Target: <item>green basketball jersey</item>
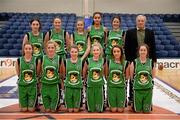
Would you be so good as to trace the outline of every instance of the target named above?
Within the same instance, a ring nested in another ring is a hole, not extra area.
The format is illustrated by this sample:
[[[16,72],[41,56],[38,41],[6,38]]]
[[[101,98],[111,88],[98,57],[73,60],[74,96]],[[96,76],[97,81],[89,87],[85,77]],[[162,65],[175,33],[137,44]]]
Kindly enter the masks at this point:
[[[37,82],[36,75],[36,58],[33,56],[30,62],[26,62],[24,57],[20,57],[20,74],[18,82],[19,85],[26,85]]]
[[[77,63],[72,63],[70,59],[67,59],[66,62],[66,73],[65,86],[69,87],[78,88],[82,88],[82,74],[81,76],[82,68],[82,63],[81,59],[78,59]]]
[[[98,61],[94,61],[93,58],[88,58],[88,72],[87,83],[88,87],[99,87],[104,85],[103,72],[103,68],[104,60],[103,58],[99,58],[99,59]]]
[[[43,34],[41,31],[38,36],[34,36],[32,32],[28,32],[29,37],[29,41],[33,46],[33,56],[38,57],[42,57],[43,55]]]
[[[101,24],[100,29],[95,29],[94,26],[91,26],[91,30],[89,34],[90,35],[91,45],[92,45],[97,42],[101,44],[102,47],[104,47],[104,30],[102,25]]]
[[[106,51],[106,54],[111,55],[111,51],[112,47],[116,45],[123,46],[124,44],[124,42],[122,38],[123,32],[123,30],[118,31],[114,31],[110,30],[109,32],[107,44],[106,49],[105,53]]]
[[[152,79],[153,81],[152,76],[152,61],[151,59],[147,59],[146,62],[147,63],[141,63],[139,58],[138,58],[136,59],[135,60],[135,70],[134,83],[133,85],[134,89],[145,89],[152,88],[153,86]]]
[[[53,59],[48,58],[48,56],[46,55],[43,56],[42,65],[42,69],[43,69],[42,73],[42,77],[41,82],[47,84],[53,84],[60,83],[59,70],[59,65],[60,67],[59,63],[60,59],[58,55],[55,55]]]
[[[57,33],[57,32],[54,31],[56,30],[51,30],[50,40],[52,40],[56,42],[57,43],[56,46],[57,44],[56,49],[56,53],[59,55],[65,54],[66,53],[65,48],[65,43],[64,34],[64,30],[61,30],[61,31]]]
[[[113,87],[125,87],[125,78],[124,73],[125,67],[124,69],[125,64],[123,63],[124,64],[118,63],[117,63],[112,59],[110,59],[109,62],[109,74],[107,83],[109,83],[106,85]]]
[[[79,56],[81,56],[85,53],[87,46],[87,36],[84,32],[84,34],[79,34],[76,32],[74,32],[74,42],[77,46],[79,51]]]

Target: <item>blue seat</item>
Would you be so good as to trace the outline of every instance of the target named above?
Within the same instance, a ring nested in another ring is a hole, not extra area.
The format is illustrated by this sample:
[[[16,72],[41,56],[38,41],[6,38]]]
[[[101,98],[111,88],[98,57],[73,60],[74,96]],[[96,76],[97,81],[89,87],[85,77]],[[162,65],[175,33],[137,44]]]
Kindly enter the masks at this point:
[[[0,38],[0,44],[4,44],[7,43],[7,38]]]
[[[9,55],[15,57],[21,56],[20,55],[20,51],[16,49],[10,49],[9,51]]]
[[[12,49],[13,48],[13,44],[9,43],[5,43],[7,44],[3,44],[3,48],[6,49]]]
[[[158,58],[164,58],[168,56],[168,51],[162,50],[160,51],[156,51],[156,54]]]
[[[16,39],[13,38],[9,38],[8,41],[8,43],[12,44],[16,43]]]
[[[17,44],[13,44],[14,49],[16,49],[21,50],[22,48],[22,44],[18,43]]]
[[[3,34],[3,38],[11,38],[11,34],[7,33],[5,34]]]
[[[174,45],[174,49],[178,51],[180,51],[180,44],[176,45]]]
[[[156,45],[160,45],[161,44],[161,40],[155,40]]]
[[[159,51],[164,50],[164,45],[156,45],[156,50]]]
[[[174,50],[170,50],[169,52],[168,50],[168,57],[178,57],[178,51]]]
[[[169,45],[170,43],[170,41],[168,40],[162,40],[161,43],[163,45]]]
[[[174,50],[174,45],[165,45],[165,48],[164,49],[168,51],[170,50]]]
[[[9,54],[9,53],[8,49],[0,49],[0,56],[8,56]]]
[[[12,34],[11,37],[15,39],[16,39],[20,38],[20,34]]]

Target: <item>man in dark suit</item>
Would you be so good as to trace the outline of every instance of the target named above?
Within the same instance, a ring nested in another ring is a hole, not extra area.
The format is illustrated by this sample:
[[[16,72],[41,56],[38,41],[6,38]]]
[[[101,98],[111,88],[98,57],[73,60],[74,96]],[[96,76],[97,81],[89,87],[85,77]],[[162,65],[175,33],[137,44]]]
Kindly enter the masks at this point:
[[[147,44],[149,47],[149,58],[150,58],[154,61],[152,62],[156,62],[156,54],[155,41],[154,32],[151,30],[147,28],[145,28],[146,18],[144,15],[138,15],[136,18],[136,28],[131,29],[126,32],[125,43],[125,56],[127,61],[131,62],[135,59],[137,58],[137,54],[138,46],[143,43]],[[133,98],[132,91],[132,82],[130,82],[129,100],[131,103]]]

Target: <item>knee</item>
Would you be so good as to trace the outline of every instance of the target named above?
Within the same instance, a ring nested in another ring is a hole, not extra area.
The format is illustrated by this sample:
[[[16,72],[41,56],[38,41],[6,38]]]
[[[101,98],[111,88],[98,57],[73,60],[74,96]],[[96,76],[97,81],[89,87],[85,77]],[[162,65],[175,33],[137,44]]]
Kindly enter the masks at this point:
[[[29,110],[26,108],[21,108],[20,111],[23,112],[27,112]]]
[[[73,112],[73,110],[74,109],[70,108],[69,107],[68,112]]]
[[[117,110],[117,108],[111,108],[111,112],[115,113]]]
[[[124,112],[124,108],[118,108],[118,112],[120,113]]]
[[[28,108],[28,111],[31,112],[35,112],[35,108]]]

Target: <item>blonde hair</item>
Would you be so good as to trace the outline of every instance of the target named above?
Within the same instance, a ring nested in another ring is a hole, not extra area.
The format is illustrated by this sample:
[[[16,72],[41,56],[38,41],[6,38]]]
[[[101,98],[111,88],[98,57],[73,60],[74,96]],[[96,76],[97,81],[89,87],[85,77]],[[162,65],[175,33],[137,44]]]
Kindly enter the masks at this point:
[[[51,39],[52,40],[50,40],[46,43],[45,48],[46,54],[47,52],[47,48],[49,44],[53,44],[56,50],[57,43]]]
[[[104,54],[103,49],[100,43],[94,43],[96,44],[92,44],[91,51],[91,55],[93,52],[93,50],[96,45],[100,50],[100,57],[103,57]]]

